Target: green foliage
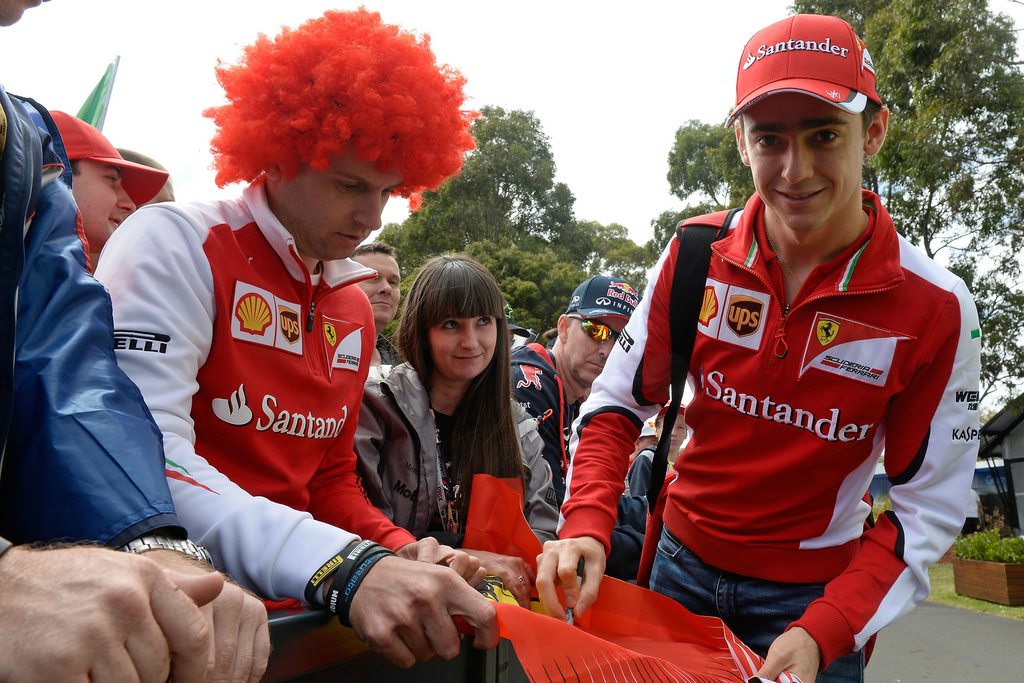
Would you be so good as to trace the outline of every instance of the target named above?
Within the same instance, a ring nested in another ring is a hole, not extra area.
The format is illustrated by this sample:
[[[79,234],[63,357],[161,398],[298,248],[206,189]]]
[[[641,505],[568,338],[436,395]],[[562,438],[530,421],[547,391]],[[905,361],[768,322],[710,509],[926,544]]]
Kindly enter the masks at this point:
[[[1024,306],[1021,290],[1021,252],[1024,242],[1024,78],[1018,57],[1014,27],[1007,17],[993,13],[985,0],[890,1],[806,0],[794,2],[794,11],[835,14],[850,20],[869,45],[878,76],[878,91],[892,114],[886,143],[877,157],[869,162],[869,184],[876,185],[899,230],[931,257],[937,257],[967,282],[977,300],[983,334],[982,397],[1000,388],[1015,394],[1024,375],[1024,349],[1019,332],[1019,319]]]
[[[397,247],[404,285],[411,280],[416,268],[433,255],[450,252],[468,252],[492,271],[514,312],[516,323],[541,331],[553,325],[566,306],[575,287],[588,276],[600,273],[622,277],[638,288],[644,287],[647,270],[658,256],[629,239],[625,226],[577,220],[573,212],[575,197],[566,185],[555,182],[555,165],[549,142],[533,112],[507,111],[498,107],[484,107],[471,128],[478,147],[468,155],[461,174],[445,183],[437,191],[424,193],[421,208],[402,224],[387,225],[378,238]]]
[[[995,528],[960,537],[954,544],[954,555],[962,559],[977,560],[1019,564],[1024,563],[1024,538],[1014,537],[1003,537]]]
[[[753,181],[750,174],[743,165],[737,148],[734,130],[720,124],[706,124],[692,119],[677,130],[673,147],[669,154],[669,166],[668,179],[672,194],[685,201],[691,200],[694,195],[717,210],[741,206],[754,191]]]
[[[461,173],[441,186],[437,191],[424,193],[421,210],[411,215],[400,227],[388,226],[380,238],[399,247],[404,267],[416,267],[432,255],[454,251],[464,251],[470,243],[485,241],[535,248],[538,239],[545,240],[573,221],[572,207],[575,200],[566,185],[554,183],[555,165],[548,139],[541,130],[540,123],[531,112],[509,111],[496,107],[484,107],[471,128],[477,147],[468,156]]]
[[[512,308],[513,317],[516,322],[539,333],[555,325],[558,317],[565,309],[575,288],[587,275],[573,265],[561,260],[551,251],[533,253],[512,247],[483,241],[468,246],[467,253],[485,265],[496,278],[507,301]]]

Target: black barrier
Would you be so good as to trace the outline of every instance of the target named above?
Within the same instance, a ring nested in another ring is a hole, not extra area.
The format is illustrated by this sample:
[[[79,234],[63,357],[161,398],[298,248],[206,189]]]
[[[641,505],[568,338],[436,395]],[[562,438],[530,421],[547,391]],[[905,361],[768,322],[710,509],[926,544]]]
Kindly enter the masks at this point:
[[[270,613],[270,630],[272,651],[265,682],[296,681],[311,683],[334,681],[372,681],[376,683],[524,683],[528,680],[509,642],[503,639],[496,648],[486,651],[473,649],[471,639],[465,638],[459,655],[451,661],[436,659],[418,663],[409,669],[398,668],[382,657],[369,651],[353,630],[342,626],[334,617],[324,612],[280,611]]]

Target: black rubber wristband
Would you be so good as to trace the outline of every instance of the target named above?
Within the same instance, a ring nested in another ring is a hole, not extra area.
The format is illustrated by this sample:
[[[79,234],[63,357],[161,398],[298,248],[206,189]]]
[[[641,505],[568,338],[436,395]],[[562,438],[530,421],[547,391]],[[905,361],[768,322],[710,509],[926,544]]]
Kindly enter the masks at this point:
[[[310,579],[304,591],[304,597],[307,604],[311,605],[322,606],[324,602],[320,593],[320,588],[331,575],[343,564],[345,553],[355,546],[360,541],[354,541],[347,546],[340,552],[332,557],[319,568]]]
[[[335,572],[326,597],[325,606],[330,612],[336,614],[344,609],[346,622],[347,620],[348,604],[354,591],[354,587],[349,587],[350,579],[357,574],[361,577],[377,560],[360,570],[364,563],[371,558],[379,558],[393,554],[391,551],[371,541],[357,541],[350,545],[341,553],[342,561]]]
[[[364,552],[356,553],[354,558],[350,559],[346,558],[346,562],[342,566],[335,574],[327,593],[325,606],[331,613],[336,614],[341,610],[342,593],[348,583],[351,576],[355,573],[362,562],[371,557],[390,555],[390,551],[374,544],[374,548],[368,549]]]
[[[339,621],[346,626],[352,626],[349,617],[352,600],[358,588],[372,567],[383,558],[393,555],[388,551],[367,555],[357,564],[345,583],[337,593],[336,612]],[[332,583],[330,599],[335,600],[335,584]]]

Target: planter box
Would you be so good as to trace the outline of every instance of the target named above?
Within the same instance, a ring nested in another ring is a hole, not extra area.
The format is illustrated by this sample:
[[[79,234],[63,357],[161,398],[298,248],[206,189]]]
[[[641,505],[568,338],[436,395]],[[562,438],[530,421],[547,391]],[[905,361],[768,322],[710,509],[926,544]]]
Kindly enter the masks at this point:
[[[955,592],[961,595],[1010,606],[1024,606],[1024,564],[1011,564],[973,560],[967,560],[954,557],[953,562]]]

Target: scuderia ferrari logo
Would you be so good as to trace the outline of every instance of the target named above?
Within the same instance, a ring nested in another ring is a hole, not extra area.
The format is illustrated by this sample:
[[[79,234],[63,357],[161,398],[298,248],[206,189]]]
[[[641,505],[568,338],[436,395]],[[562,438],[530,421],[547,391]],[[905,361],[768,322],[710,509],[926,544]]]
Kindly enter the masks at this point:
[[[913,339],[913,337],[850,319],[818,312],[814,321],[806,344],[800,372],[800,376],[812,369],[877,386],[884,386],[888,380],[898,342]]]
[[[830,319],[824,318],[817,321],[815,328],[816,337],[819,343],[823,346],[827,346],[835,340],[839,331],[839,323]]]
[[[328,374],[332,375],[334,369],[341,369],[351,371],[358,371],[361,363],[362,347],[362,335],[363,327],[358,324],[338,319],[325,318],[323,327]]]

